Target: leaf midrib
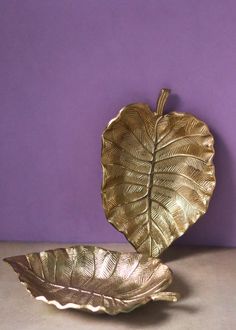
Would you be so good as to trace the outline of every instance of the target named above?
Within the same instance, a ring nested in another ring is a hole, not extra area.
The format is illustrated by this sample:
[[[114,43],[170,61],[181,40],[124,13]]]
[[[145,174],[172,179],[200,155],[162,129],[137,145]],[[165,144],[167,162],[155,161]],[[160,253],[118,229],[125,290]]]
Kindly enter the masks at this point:
[[[18,263],[21,267],[25,269],[25,271],[29,273],[40,281],[44,283],[48,283],[50,285],[54,287],[63,289],[67,289],[83,293],[90,295],[93,295],[110,299],[118,301],[123,304],[126,302],[131,301],[139,300],[143,297],[141,296],[145,296],[147,292],[142,292],[137,295],[137,296],[130,299],[122,299],[109,295],[107,295],[93,291],[90,291],[79,288],[76,288],[68,286],[64,286],[57,284],[55,284],[43,278],[42,278],[34,272],[28,267],[21,263]],[[154,289],[152,288],[151,288],[147,291],[151,291]],[[158,283],[158,288],[160,285],[160,283]]]
[[[158,124],[162,117],[158,117],[155,124],[154,129],[155,138],[153,142],[154,142],[153,156],[151,162],[151,168],[149,181],[148,186],[148,191],[147,195],[148,203],[148,223],[149,227],[150,243],[150,252],[152,252],[152,234],[151,236],[152,228],[152,217],[151,213],[152,199],[151,197],[153,184],[155,168],[156,161],[155,161],[158,150],[158,143],[159,143],[157,135],[157,130]],[[165,236],[159,226],[157,226],[156,229],[158,228],[159,231],[165,242],[166,244]]]

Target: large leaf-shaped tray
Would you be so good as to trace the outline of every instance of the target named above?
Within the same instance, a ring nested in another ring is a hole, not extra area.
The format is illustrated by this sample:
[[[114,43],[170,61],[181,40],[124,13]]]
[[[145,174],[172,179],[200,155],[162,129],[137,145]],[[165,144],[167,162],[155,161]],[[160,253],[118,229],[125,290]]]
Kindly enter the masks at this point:
[[[212,161],[214,153],[213,138],[206,124],[190,114],[173,112],[163,116],[163,109],[169,93],[168,89],[162,89],[157,104],[157,111],[153,113],[147,104],[131,104],[122,109],[117,116],[109,123],[102,136],[102,155],[103,177],[102,194],[104,210],[108,221],[124,234],[138,252],[147,254],[156,257],[176,239],[180,236],[202,215],[206,212],[210,198],[215,186],[215,176]]]
[[[176,301],[178,294],[169,292],[162,292],[168,287],[172,280],[172,274],[168,267],[155,258],[151,258],[137,253],[124,253],[116,252],[93,246],[74,246],[76,247],[54,249],[39,253],[34,253],[7,258],[3,259],[10,264],[18,275],[21,282],[26,285],[28,291],[37,299],[56,306],[60,309],[72,308],[86,310],[94,312],[104,312],[113,315],[122,312],[128,312],[152,300],[161,300]]]

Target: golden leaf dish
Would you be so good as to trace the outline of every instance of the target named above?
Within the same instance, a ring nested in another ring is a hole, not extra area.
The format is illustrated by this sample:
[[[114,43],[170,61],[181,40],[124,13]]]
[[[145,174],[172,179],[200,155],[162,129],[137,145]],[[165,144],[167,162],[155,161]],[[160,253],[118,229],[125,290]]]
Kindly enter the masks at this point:
[[[123,253],[107,250],[93,246],[77,246],[64,249],[64,248],[6,258],[4,260],[10,264],[18,275],[21,282],[26,286],[28,291],[37,299],[56,306],[60,309],[72,308],[113,315],[122,312],[128,312],[150,301],[164,300],[171,301],[176,301],[179,294],[163,291],[168,287],[172,280],[172,274],[168,267],[160,262],[160,260],[136,253]]]
[[[205,123],[190,114],[173,112],[163,116],[164,106],[170,92],[168,89],[162,89],[157,104],[157,111],[153,113],[147,104],[132,104],[125,107],[120,111],[117,117],[110,121],[102,136],[102,155],[103,177],[102,193],[103,205],[107,219],[115,228],[122,232],[135,248],[137,252],[156,257],[176,239],[180,236],[206,212],[210,198],[215,186],[215,177],[212,159],[214,154],[213,137]]]
[[[156,112],[152,112],[148,105],[139,103],[126,106],[119,113],[117,117],[110,121],[102,136],[102,164],[103,172],[102,195],[103,205],[107,219],[115,228],[122,232],[135,248],[137,252],[127,253],[116,252],[93,246],[77,246],[6,258],[4,260],[10,264],[18,275],[20,280],[35,298],[54,305],[60,309],[72,308],[113,315],[123,312],[128,312],[150,301],[164,300],[176,301],[179,294],[164,291],[172,281],[172,272],[157,257],[176,239],[180,236],[205,213],[215,186],[215,175],[212,160],[214,155],[213,138],[206,124],[190,114],[173,112],[163,115],[163,110],[170,91],[163,88],[158,99]]]

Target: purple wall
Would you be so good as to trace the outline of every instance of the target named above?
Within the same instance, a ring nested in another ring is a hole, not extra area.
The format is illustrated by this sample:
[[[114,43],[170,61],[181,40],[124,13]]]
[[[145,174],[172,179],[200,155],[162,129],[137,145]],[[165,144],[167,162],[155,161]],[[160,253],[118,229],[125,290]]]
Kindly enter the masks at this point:
[[[235,172],[236,154],[236,129],[236,2],[228,0],[215,1],[207,0],[118,1],[60,0],[34,1],[0,0],[0,100],[1,104],[0,119],[0,239],[81,242],[116,242],[125,241],[122,235],[106,222],[100,199],[101,171],[100,162],[101,134],[106,124],[122,106],[132,102],[146,102],[154,106],[160,87],[170,87],[174,94],[169,103],[169,108],[191,112],[207,122],[215,135],[216,145],[217,187],[208,212],[179,242],[193,244],[236,245],[236,176]]]

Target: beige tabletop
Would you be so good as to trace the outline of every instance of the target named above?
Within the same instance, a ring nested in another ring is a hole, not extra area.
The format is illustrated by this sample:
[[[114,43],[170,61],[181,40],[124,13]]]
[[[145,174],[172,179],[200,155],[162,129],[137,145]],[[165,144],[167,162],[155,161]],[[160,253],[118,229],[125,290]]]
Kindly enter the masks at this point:
[[[178,291],[182,297],[177,303],[163,302],[150,303],[128,314],[120,314],[116,316],[96,315],[74,310],[59,310],[55,307],[33,299],[18,280],[17,276],[9,266],[1,261],[0,272],[0,330],[7,330],[55,330],[61,329],[65,330],[76,329],[81,330],[142,329],[193,330],[197,329],[218,330],[236,330],[236,249],[212,248],[171,247],[162,257],[174,273],[174,281],[170,288],[174,291]],[[1,242],[0,247],[0,257],[36,252],[51,248],[68,245],[45,243],[11,243]],[[113,244],[97,244],[100,246],[122,251],[127,251],[131,249],[129,245]]]

